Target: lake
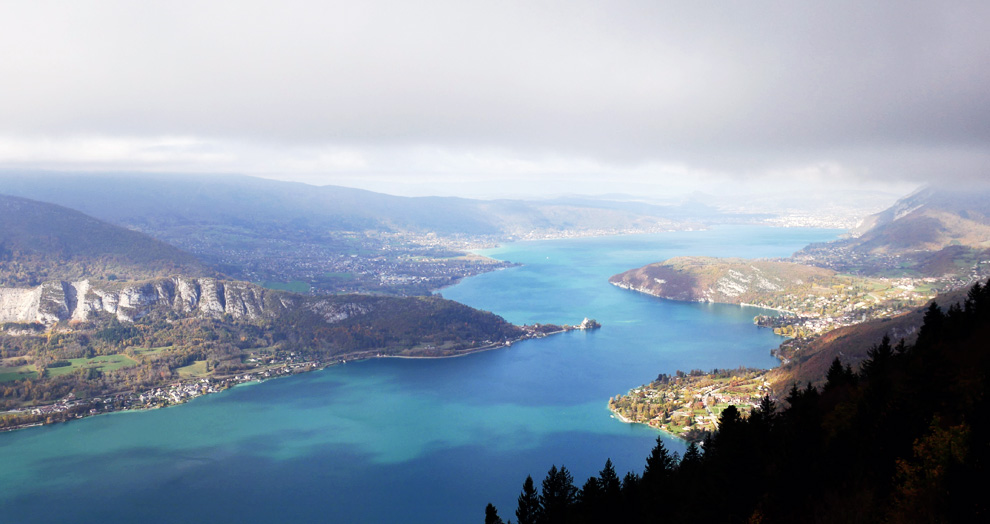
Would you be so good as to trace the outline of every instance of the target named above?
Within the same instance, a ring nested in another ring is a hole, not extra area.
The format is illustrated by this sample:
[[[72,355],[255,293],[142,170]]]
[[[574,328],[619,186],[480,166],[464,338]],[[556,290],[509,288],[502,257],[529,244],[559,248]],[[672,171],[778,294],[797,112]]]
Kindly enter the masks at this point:
[[[335,522],[444,523],[483,522],[485,503],[495,503],[503,519],[514,518],[515,501],[527,473],[539,483],[551,465],[567,465],[579,486],[611,457],[619,474],[641,470],[659,433],[645,426],[624,424],[609,416],[608,398],[654,379],[658,373],[742,366],[772,367],[778,363],[769,353],[782,339],[752,324],[752,316],[767,312],[756,308],[666,301],[611,286],[606,281],[612,274],[677,255],[785,257],[809,243],[834,239],[838,230],[785,229],[737,226],[703,231],[514,243],[483,254],[524,265],[474,277],[441,291],[448,298],[497,313],[513,323],[579,323],[585,316],[597,319],[604,327],[593,332],[571,332],[459,358],[432,360],[382,359],[349,363],[317,372],[242,386],[168,409],[113,414],[0,435],[0,522],[115,522]],[[667,438],[668,448],[681,452],[685,446]]]

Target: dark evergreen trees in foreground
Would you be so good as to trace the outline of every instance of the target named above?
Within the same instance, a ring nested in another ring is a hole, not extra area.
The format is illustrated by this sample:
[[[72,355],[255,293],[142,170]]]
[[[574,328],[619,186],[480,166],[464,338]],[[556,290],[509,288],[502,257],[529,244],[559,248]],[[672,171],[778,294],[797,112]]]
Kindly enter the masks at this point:
[[[538,497],[531,477],[525,481],[516,512],[517,524],[634,522],[981,522],[990,518],[985,492],[990,454],[987,397],[990,367],[990,285],[972,287],[964,303],[945,310],[931,304],[915,345],[894,344],[887,338],[872,348],[857,372],[835,359],[823,388],[793,386],[783,408],[768,398],[746,420],[732,407],[721,414],[719,431],[707,438],[701,448],[691,444],[682,458],[668,452],[659,437],[641,476],[630,472],[620,483],[610,461],[578,491],[567,468],[550,468]]]

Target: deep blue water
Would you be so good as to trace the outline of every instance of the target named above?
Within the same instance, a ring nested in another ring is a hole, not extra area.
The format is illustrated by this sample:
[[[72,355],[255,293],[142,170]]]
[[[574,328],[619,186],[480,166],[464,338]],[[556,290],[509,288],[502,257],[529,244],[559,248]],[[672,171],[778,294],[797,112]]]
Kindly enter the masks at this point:
[[[781,339],[751,324],[756,308],[670,302],[609,286],[609,275],[676,255],[785,256],[811,242],[836,238],[835,230],[726,227],[709,231],[518,243],[485,252],[491,256],[525,265],[471,278],[442,292],[445,297],[500,314],[514,323],[577,323],[588,315],[604,325],[599,331],[567,333],[461,358],[437,360],[386,359],[352,363],[309,374],[244,386],[167,409],[115,414],[0,435],[0,522],[338,522],[481,523],[486,502],[496,503],[503,518],[513,518],[516,497],[527,473],[539,482],[552,464],[568,466],[579,485],[611,458],[620,474],[641,469],[658,433],[646,427],[623,424],[609,416],[607,398],[678,369],[777,365],[769,352]],[[672,450],[684,450],[678,441],[667,441]]]

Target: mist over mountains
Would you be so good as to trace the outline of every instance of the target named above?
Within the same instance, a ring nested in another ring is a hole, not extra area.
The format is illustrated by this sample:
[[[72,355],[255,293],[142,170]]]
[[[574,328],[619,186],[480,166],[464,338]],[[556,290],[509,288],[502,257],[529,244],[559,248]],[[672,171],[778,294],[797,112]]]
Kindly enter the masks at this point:
[[[535,230],[545,231],[620,229],[671,227],[677,220],[710,218],[719,214],[713,209],[569,198],[546,201],[497,200],[489,201],[447,197],[402,197],[337,186],[317,186],[242,176],[216,176],[164,175],[152,176],[45,174],[0,174],[0,188],[3,193],[60,204],[117,224],[141,228],[166,229],[191,225],[219,225],[251,227],[275,225],[303,230],[369,230],[431,232],[443,235],[481,235],[506,236],[527,234]]]

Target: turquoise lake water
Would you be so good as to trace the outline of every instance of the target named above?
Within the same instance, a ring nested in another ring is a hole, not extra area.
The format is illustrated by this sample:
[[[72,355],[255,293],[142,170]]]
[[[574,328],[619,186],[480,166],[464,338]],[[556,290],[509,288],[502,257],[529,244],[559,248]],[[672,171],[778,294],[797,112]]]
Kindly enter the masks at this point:
[[[757,308],[669,302],[608,285],[610,275],[677,255],[760,257],[788,256],[808,243],[834,239],[838,230],[725,227],[707,231],[516,243],[484,253],[525,265],[474,277],[441,292],[445,297],[497,313],[515,323],[578,323],[587,315],[604,324],[600,331],[566,333],[461,358],[434,360],[383,359],[349,363],[317,372],[240,387],[167,409],[119,413],[0,435],[0,523],[211,522],[265,523],[280,522],[458,523],[483,522],[485,503],[495,503],[504,519],[514,517],[515,501],[527,473],[539,482],[551,465],[567,465],[579,485],[611,458],[620,474],[641,470],[658,434],[650,428],[622,423],[609,416],[607,398],[654,379],[658,373],[700,368],[777,365],[768,352],[782,339],[751,324]],[[667,447],[680,451],[684,446],[671,439]]]

